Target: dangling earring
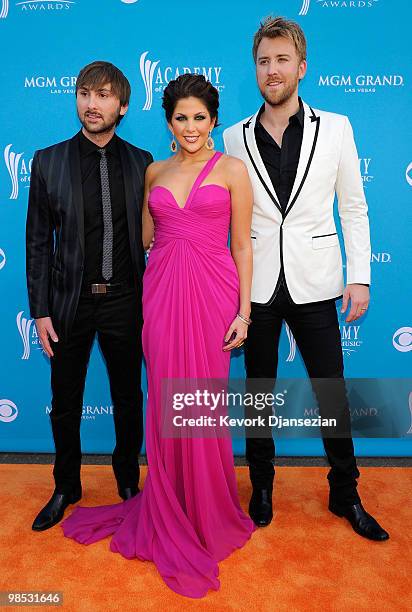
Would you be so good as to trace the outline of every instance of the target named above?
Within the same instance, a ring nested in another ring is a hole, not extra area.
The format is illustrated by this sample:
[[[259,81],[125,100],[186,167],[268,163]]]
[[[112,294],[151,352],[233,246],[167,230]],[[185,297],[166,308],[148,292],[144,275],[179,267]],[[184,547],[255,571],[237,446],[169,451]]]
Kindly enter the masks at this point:
[[[176,153],[177,149],[177,144],[175,140],[175,136],[173,132],[173,138],[171,144],[170,143],[170,148],[172,152],[172,153]]]
[[[214,148],[214,141],[212,137],[211,138],[212,131],[210,130],[208,138],[206,144],[206,148],[209,150],[213,150]]]

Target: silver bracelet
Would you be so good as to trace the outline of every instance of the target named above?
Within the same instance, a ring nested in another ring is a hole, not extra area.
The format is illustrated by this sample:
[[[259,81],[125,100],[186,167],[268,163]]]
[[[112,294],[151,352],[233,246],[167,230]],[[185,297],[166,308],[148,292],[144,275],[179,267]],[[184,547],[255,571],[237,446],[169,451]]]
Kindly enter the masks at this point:
[[[241,314],[239,313],[235,316],[238,318],[247,325],[249,326],[252,322],[252,320],[245,317]]]

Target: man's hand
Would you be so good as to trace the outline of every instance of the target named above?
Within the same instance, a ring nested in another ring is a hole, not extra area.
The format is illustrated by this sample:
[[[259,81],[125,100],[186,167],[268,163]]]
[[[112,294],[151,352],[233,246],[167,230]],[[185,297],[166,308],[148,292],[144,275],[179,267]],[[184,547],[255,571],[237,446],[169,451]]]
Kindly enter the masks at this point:
[[[351,322],[358,319],[363,315],[364,315],[368,308],[370,298],[369,291],[369,287],[361,284],[350,284],[346,286],[343,295],[343,299],[341,313],[343,313],[347,310],[350,299],[350,310],[345,322]]]
[[[58,338],[56,333],[53,327],[52,321],[50,317],[43,317],[35,320],[36,325],[38,334],[43,348],[46,353],[49,357],[53,357],[54,355],[50,345],[49,338],[51,338],[54,342],[58,342]]]

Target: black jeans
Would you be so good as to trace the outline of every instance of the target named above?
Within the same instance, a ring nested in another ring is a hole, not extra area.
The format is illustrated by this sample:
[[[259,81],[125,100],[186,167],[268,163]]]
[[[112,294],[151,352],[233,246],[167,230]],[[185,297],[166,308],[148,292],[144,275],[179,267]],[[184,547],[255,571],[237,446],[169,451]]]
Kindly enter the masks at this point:
[[[323,392],[317,383],[312,384],[318,401],[320,416],[327,418],[337,418],[339,430],[348,433],[348,437],[331,438],[323,437],[324,448],[331,468],[328,474],[330,489],[330,497],[337,505],[344,506],[359,503],[360,500],[356,490],[358,473],[351,434],[349,409],[343,375],[343,360],[338,319],[334,300],[298,305],[291,302],[282,284],[272,304],[266,305],[252,303],[251,317],[252,321],[245,346],[246,371],[248,379],[272,379],[273,387],[277,374],[279,338],[283,319],[287,322],[293,334],[305,364],[309,377],[313,379],[338,379],[334,384],[334,403],[330,404],[328,391]],[[247,432],[246,445],[246,457],[248,462],[252,484],[255,488],[269,488],[273,485],[275,447],[273,439],[270,434],[263,438],[256,438]]]
[[[121,293],[91,295],[80,298],[70,337],[51,344],[55,355],[51,360],[52,408],[50,415],[56,452],[54,470],[56,489],[60,492],[69,492],[80,483],[81,450],[80,433],[84,387],[91,348],[96,334],[106,363],[112,396],[116,443],[112,457],[113,470],[119,487],[137,486],[139,479],[138,455],[143,441],[143,430],[141,376],[142,355],[141,340],[142,317],[141,308],[135,289],[127,289]]]

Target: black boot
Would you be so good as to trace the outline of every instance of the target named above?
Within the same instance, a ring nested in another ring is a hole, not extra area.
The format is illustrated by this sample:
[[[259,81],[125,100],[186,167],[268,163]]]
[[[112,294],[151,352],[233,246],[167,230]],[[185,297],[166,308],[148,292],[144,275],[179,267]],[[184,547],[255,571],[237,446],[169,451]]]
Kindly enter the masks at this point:
[[[78,486],[69,493],[59,493],[56,489],[54,492],[50,500],[39,513],[35,519],[32,526],[32,530],[37,531],[43,531],[48,529],[60,522],[68,505],[78,502],[82,496],[82,491],[81,486]]]
[[[329,510],[336,515],[340,517],[345,517],[350,523],[354,531],[358,534],[368,539],[376,541],[384,541],[389,539],[389,535],[378,523],[371,515],[366,512],[361,503],[356,504],[345,508],[341,508],[330,501],[329,506]]]
[[[124,500],[126,500],[136,496],[139,491],[139,489],[137,485],[132,485],[134,486],[126,487],[118,487],[118,492],[120,497]]]
[[[255,524],[259,527],[263,527],[269,525],[273,518],[272,501],[272,488],[270,487],[265,489],[258,489],[254,487],[249,506],[249,514]]]

